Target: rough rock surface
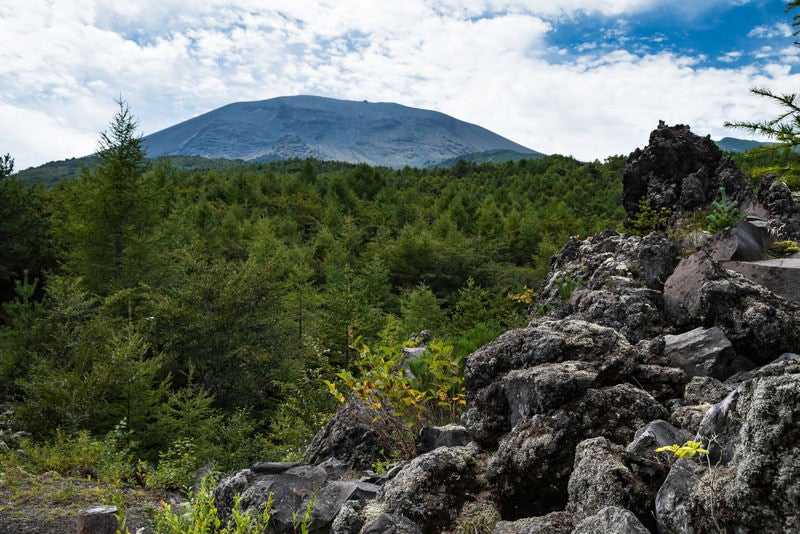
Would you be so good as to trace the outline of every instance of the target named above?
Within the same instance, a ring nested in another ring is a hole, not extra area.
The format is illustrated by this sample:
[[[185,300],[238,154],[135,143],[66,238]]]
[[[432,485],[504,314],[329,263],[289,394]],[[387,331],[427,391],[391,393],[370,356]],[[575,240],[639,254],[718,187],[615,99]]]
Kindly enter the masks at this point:
[[[421,526],[424,533],[438,533],[453,522],[464,502],[486,489],[485,472],[485,456],[477,446],[471,445],[464,447],[442,447],[414,459],[382,487],[380,498],[383,508],[387,513],[401,515]]]
[[[381,457],[381,450],[385,447],[379,433],[381,421],[373,422],[374,415],[358,398],[354,396],[341,406],[321,431],[314,438],[305,453],[305,458],[308,463],[317,464],[329,458],[334,457],[356,470],[367,470]],[[384,434],[390,434],[387,428]]]
[[[500,521],[495,528],[493,534],[570,534],[574,527],[571,514],[564,512],[553,512],[544,516],[523,518],[515,521]]]
[[[784,182],[778,182],[778,175],[770,175],[762,178],[758,194],[758,201],[768,211],[770,229],[773,233],[776,241],[783,240],[800,240],[800,205],[793,198],[789,188]]]
[[[418,453],[423,454],[442,446],[451,447],[467,445],[471,440],[466,428],[460,425],[450,424],[443,426],[434,426],[424,427],[420,432],[416,447]]]
[[[733,364],[736,355],[729,340],[725,336],[724,332],[717,327],[706,329],[699,327],[690,331],[675,335],[666,335],[664,352],[673,366],[682,368],[688,377],[707,376],[724,379],[731,375],[738,370]]]
[[[634,511],[640,517],[647,519],[650,511],[650,497],[647,488],[636,480],[634,475],[626,464],[626,456],[624,447],[612,443],[603,436],[582,441],[576,448],[574,467],[568,483],[569,500],[565,509],[573,514],[573,522],[578,523],[609,506],[616,506]]]
[[[273,500],[269,531],[277,533],[294,532],[294,518],[297,513],[302,514],[313,499],[310,527],[311,531],[328,531],[332,522],[347,501],[373,499],[377,496],[378,486],[358,481],[333,481],[327,484],[327,472],[322,467],[289,463],[258,463],[251,468],[240,471],[220,481],[214,492],[214,502],[221,520],[225,523],[231,520],[235,498],[239,495],[241,511],[260,514],[269,497]]]
[[[662,121],[650,135],[648,146],[643,149],[638,149],[630,155],[622,176],[623,184],[623,205],[629,218],[637,214],[639,200],[643,197],[650,199],[650,207],[657,211],[663,208],[671,209],[674,214],[686,214],[698,209],[704,209],[719,197],[719,188],[724,187],[728,200],[737,200],[741,205],[753,201],[751,182],[717,146],[709,137],[701,137],[694,135],[686,125],[667,126]]]
[[[751,282],[738,273],[726,270],[705,251],[701,250],[681,261],[664,285],[664,307],[667,320],[680,327],[718,326],[730,341],[738,355],[745,357],[760,365],[767,363],[782,353],[791,351],[800,344],[800,304],[776,296],[765,288]]]
[[[769,374],[745,382],[707,413],[699,432],[699,439],[716,447],[711,456],[712,467],[690,459],[685,459],[675,463],[656,503],[657,515],[665,530],[690,526],[696,532],[714,531],[727,528],[731,532],[797,532],[800,528],[800,487],[797,483],[800,478],[800,425],[800,369],[794,361],[784,361],[769,370]]]
[[[549,309],[549,315],[556,318],[571,317],[614,328],[633,342],[659,335],[664,327],[660,289],[677,262],[678,246],[663,234],[652,234],[642,237],[606,231],[584,241],[573,237],[554,259],[537,303],[539,309]],[[571,281],[577,283],[574,291],[568,295],[563,284]]]
[[[578,523],[572,534],[595,534],[599,533],[610,534],[649,534],[650,531],[646,528],[632,512],[623,508],[615,506],[609,506]]]
[[[487,446],[494,447],[502,436],[518,422],[525,418],[559,408],[571,401],[579,401],[589,389],[625,382],[634,371],[638,352],[627,340],[613,329],[578,320],[552,320],[534,323],[529,327],[506,332],[468,357],[465,369],[465,389],[468,407],[462,421],[475,440]]]

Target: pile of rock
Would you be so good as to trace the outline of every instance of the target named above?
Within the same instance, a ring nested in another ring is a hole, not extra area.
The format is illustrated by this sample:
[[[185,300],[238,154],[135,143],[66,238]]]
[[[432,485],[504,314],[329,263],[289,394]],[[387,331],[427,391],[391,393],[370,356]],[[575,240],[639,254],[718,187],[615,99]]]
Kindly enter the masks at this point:
[[[665,233],[636,236],[608,231],[585,240],[572,239],[555,258],[526,328],[508,331],[467,358],[465,374],[467,409],[460,427],[426,430],[418,457],[379,477],[361,478],[377,456],[365,408],[352,403],[343,407],[318,436],[308,454],[309,465],[264,464],[228,477],[216,490],[217,506],[227,519],[236,493],[245,509],[262,507],[269,492],[277,504],[274,532],[291,532],[290,516],[315,498],[311,532],[360,533],[448,533],[470,524],[473,531],[497,533],[800,532],[800,485],[800,304],[785,292],[776,291],[728,267],[728,262],[754,262],[769,238],[798,239],[800,211],[780,185],[768,181],[755,197],[748,181],[708,138],[695,137],[686,126],[660,126],[651,136],[649,146],[632,154],[624,172],[624,204],[632,216],[642,196],[672,212],[671,225],[697,210],[707,209],[721,187],[765,221],[727,230],[681,258],[681,245]],[[710,454],[677,459],[654,449],[691,440],[701,441]]]

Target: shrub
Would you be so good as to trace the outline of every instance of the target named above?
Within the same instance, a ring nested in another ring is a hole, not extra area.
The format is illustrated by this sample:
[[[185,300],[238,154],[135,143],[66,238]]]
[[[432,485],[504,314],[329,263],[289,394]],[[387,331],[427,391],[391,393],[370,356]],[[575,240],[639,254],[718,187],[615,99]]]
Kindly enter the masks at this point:
[[[800,251],[800,247],[796,241],[790,240],[786,240],[782,241],[779,241],[772,244],[768,247],[768,252],[775,256],[786,256],[794,254]]]
[[[329,381],[325,381],[331,393],[344,404],[351,391],[376,414],[372,421],[374,430],[379,433],[386,448],[392,455],[408,459],[416,456],[415,439],[420,429],[429,425],[439,425],[457,421],[466,403],[462,390],[463,376],[460,360],[452,356],[452,347],[439,342],[430,344],[424,354],[408,363],[413,375],[404,366],[406,355],[402,350],[405,345],[381,346],[373,350],[366,346],[362,347],[355,374],[345,370],[337,374],[342,385],[346,390],[347,395],[339,391],[339,386]],[[377,426],[378,420],[386,424]]]
[[[738,205],[738,201],[728,201],[724,187],[720,189],[720,201],[712,201],[713,210],[706,218],[708,223],[707,230],[713,234],[723,229],[736,223],[744,218],[744,214],[740,212]]]
[[[672,211],[669,208],[663,207],[659,210],[655,210],[651,206],[650,200],[647,196],[639,198],[637,213],[629,219],[628,224],[630,232],[635,235],[642,236],[646,235],[652,232],[665,229]]]
[[[216,479],[210,475],[203,477],[200,488],[186,508],[175,510],[167,503],[162,502],[160,507],[156,511],[153,518],[155,532],[159,534],[262,534],[266,533],[271,518],[272,502],[272,494],[264,505],[264,511],[259,515],[242,512],[240,508],[240,497],[236,496],[232,513],[232,520],[228,525],[222,526],[213,498],[213,489],[216,484]]]

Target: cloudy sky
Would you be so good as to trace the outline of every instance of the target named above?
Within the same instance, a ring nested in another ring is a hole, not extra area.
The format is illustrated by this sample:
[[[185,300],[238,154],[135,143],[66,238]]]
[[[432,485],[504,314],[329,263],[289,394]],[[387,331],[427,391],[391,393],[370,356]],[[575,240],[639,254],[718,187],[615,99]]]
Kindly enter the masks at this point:
[[[724,121],[770,119],[778,110],[771,103],[748,92],[757,86],[788,94],[800,88],[800,47],[794,46],[789,16],[783,12],[786,2],[775,0],[198,0],[3,0],[0,10],[0,154],[11,153],[18,169],[94,152],[99,135],[113,117],[120,94],[127,101],[145,135],[232,102],[259,100],[288,95],[309,94],[346,99],[392,102],[439,111],[485,127],[532,149],[590,160],[627,153],[646,144],[648,134],[660,121],[689,124],[694,132],[717,139],[726,136],[750,137],[744,132],[724,129]]]

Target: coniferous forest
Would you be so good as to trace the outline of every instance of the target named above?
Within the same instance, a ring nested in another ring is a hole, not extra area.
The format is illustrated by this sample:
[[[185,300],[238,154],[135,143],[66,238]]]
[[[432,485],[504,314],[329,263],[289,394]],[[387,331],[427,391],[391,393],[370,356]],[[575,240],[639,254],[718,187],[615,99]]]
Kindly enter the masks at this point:
[[[363,374],[363,356],[401,343],[426,328],[455,363],[506,329],[527,324],[529,298],[546,274],[551,257],[571,235],[586,236],[623,223],[620,174],[625,157],[585,163],[563,155],[494,165],[460,162],[451,168],[401,170],[312,160],[292,160],[268,164],[236,164],[208,170],[180,169],[167,160],[146,160],[132,112],[123,103],[99,142],[96,164],[52,186],[22,183],[13,173],[13,156],[3,159],[0,189],[0,398],[13,408],[13,428],[26,433],[26,449],[46,455],[48,450],[76,448],[95,451],[94,475],[143,480],[156,487],[182,489],[195,469],[211,460],[220,471],[243,467],[257,460],[298,459],[305,444],[338,406],[335,385]]]

